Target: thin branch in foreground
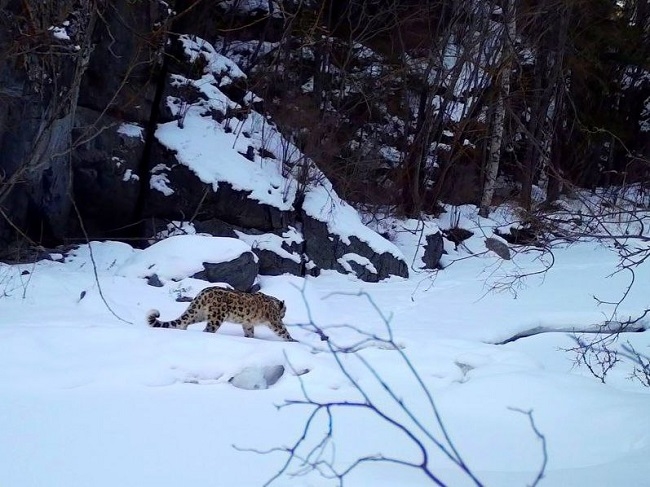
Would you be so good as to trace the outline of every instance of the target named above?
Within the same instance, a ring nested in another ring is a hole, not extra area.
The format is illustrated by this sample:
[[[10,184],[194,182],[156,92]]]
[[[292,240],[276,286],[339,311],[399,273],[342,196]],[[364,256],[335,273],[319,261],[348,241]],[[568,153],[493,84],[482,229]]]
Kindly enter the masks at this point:
[[[538,472],[538,473],[533,482],[529,487],[536,487],[543,478],[545,473],[548,461],[548,455],[546,438],[539,430],[534,420],[533,414],[533,410],[524,410],[517,408],[509,407],[510,410],[521,413],[527,416],[529,420],[531,428],[541,443],[542,453],[542,463]]]
[[[71,204],[75,211],[79,223],[84,235],[86,236],[87,243],[89,250],[89,255],[91,260],[95,282],[97,286],[100,297],[106,307],[113,316],[119,320],[127,324],[133,325],[133,323],[119,316],[108,303],[104,295],[100,282],[95,259],[91,243],[88,237],[82,216],[74,198],[70,195]]]
[[[646,387],[650,387],[650,357],[639,352],[628,342],[622,346],[621,356],[631,360],[634,365],[633,370],[629,377],[638,381]]]
[[[385,315],[368,293],[332,293],[365,297],[386,326],[388,338],[383,338],[346,324],[341,327],[355,330],[363,337],[353,345],[337,346],[331,338],[325,344],[325,351],[330,353],[337,366],[359,397],[355,400],[319,400],[309,393],[302,375],[297,373],[303,399],[285,401],[278,409],[296,406],[310,408],[309,413],[298,438],[289,445],[262,450],[233,446],[238,450],[261,454],[280,453],[286,455],[282,465],[263,485],[268,486],[284,476],[293,477],[305,476],[313,472],[342,486],[349,475],[360,467],[379,463],[390,464],[419,471],[430,484],[440,486],[448,485],[435,470],[440,464],[432,465],[431,456],[436,453],[442,454],[451,464],[456,466],[465,478],[478,487],[484,485],[472,471],[457,449],[429,390],[407,355],[397,343],[390,327],[391,315]],[[360,410],[372,417],[379,419],[384,426],[397,432],[396,439],[400,437],[416,449],[415,458],[401,457],[379,453],[361,455],[340,466],[334,456],[337,438],[337,418],[339,411],[351,408]],[[408,373],[417,383],[431,410],[417,412],[410,407],[408,401],[401,397],[361,353],[363,345],[379,343],[396,352],[406,366]],[[547,462],[545,438],[538,429],[530,412],[531,427],[538,438],[542,441],[544,460],[533,485],[537,485],[544,475]],[[346,356],[355,358],[369,374],[361,380],[350,369],[349,360],[342,360]],[[301,292],[307,311],[309,322],[305,327],[323,332],[314,322],[303,285]],[[291,370],[296,371],[285,352],[285,357]],[[378,384],[380,389],[369,388],[370,384]],[[387,395],[376,395],[381,391]],[[434,433],[433,428],[437,428],[438,433]]]

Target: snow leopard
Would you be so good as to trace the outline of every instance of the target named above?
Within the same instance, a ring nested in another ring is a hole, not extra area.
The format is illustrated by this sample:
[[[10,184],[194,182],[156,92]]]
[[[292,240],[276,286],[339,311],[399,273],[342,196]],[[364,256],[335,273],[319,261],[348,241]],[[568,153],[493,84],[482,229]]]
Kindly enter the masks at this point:
[[[278,336],[287,341],[295,341],[288,332],[282,321],[286,312],[285,302],[260,292],[250,293],[226,289],[218,287],[210,287],[201,291],[191,302],[188,308],[179,318],[171,321],[159,321],[160,311],[153,309],[147,315],[147,321],[150,327],[175,328],[186,330],[189,325],[202,321],[207,321],[205,332],[215,333],[225,320],[242,325],[245,337],[250,338],[254,337],[254,327],[260,325],[267,325]]]

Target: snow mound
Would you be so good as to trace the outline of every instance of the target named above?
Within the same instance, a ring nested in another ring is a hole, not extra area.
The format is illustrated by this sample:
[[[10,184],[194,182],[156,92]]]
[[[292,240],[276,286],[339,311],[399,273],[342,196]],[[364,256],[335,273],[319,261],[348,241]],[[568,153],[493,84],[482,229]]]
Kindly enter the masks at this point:
[[[205,269],[203,263],[216,263],[232,261],[246,252],[251,252],[251,247],[243,241],[234,238],[199,235],[176,235],[168,238],[154,244],[146,249],[138,251],[123,264],[117,271],[117,275],[134,278],[143,278],[155,274],[162,280],[169,280],[176,281],[191,276]]]

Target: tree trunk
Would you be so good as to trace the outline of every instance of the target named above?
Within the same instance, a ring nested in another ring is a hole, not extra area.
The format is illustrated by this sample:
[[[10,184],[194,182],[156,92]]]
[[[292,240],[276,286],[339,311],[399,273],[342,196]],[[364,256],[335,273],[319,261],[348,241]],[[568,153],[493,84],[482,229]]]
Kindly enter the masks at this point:
[[[407,216],[412,217],[416,217],[419,213],[421,209],[421,190],[420,186],[421,176],[421,156],[422,152],[427,150],[427,147],[423,147],[428,139],[426,133],[430,128],[427,121],[430,117],[430,107],[428,87],[424,87],[420,93],[419,102],[418,114],[415,126],[413,140],[404,158],[402,189],[402,203],[403,213]]]
[[[483,217],[487,217],[496,186],[499,168],[501,149],[503,141],[505,118],[505,99],[510,93],[512,58],[512,42],[515,37],[516,30],[514,0],[508,0],[505,22],[507,23],[503,30],[502,55],[502,69],[500,70],[501,80],[496,102],[492,133],[490,142],[485,180],[479,213]]]

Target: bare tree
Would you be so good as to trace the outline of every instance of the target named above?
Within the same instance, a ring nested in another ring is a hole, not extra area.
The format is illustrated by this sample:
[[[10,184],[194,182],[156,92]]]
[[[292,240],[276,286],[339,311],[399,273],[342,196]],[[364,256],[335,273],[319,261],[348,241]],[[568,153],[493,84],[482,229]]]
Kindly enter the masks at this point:
[[[506,102],[510,93],[511,77],[514,61],[514,52],[513,45],[516,35],[516,19],[515,0],[506,0],[503,10],[504,19],[502,28],[500,52],[501,62],[499,63],[497,92],[487,161],[483,191],[480,204],[479,215],[487,218],[496,186],[504,135],[504,128],[506,117]]]

